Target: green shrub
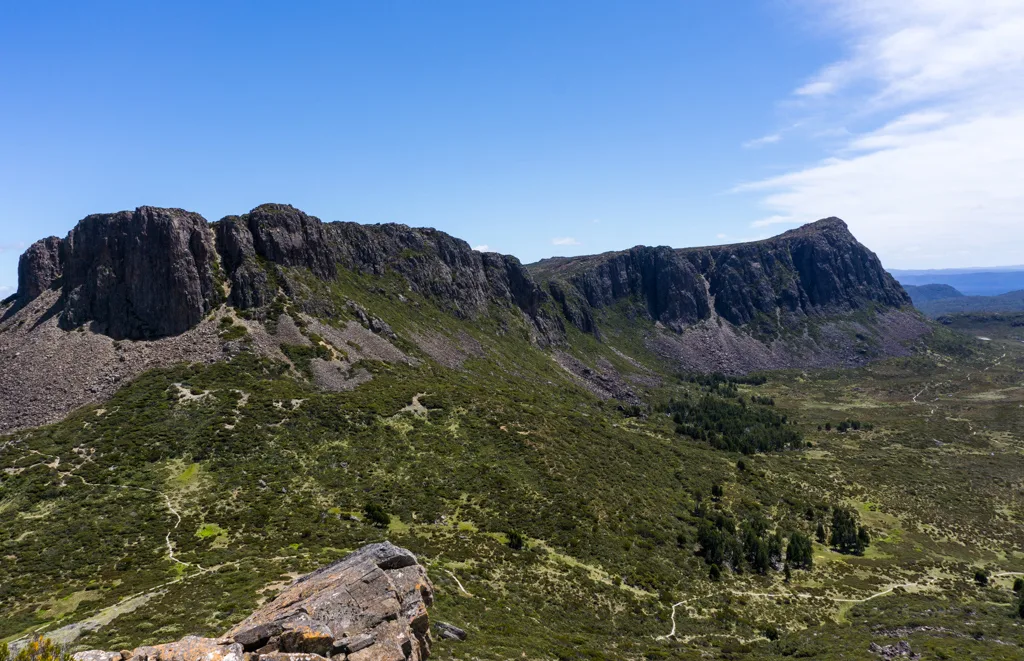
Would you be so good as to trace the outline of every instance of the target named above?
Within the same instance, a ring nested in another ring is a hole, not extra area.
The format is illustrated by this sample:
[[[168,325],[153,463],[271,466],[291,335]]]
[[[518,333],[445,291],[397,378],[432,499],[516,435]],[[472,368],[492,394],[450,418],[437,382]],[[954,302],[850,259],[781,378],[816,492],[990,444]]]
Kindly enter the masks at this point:
[[[374,502],[369,502],[364,506],[363,513],[366,521],[378,527],[387,527],[390,523],[390,517],[381,504]]]
[[[522,550],[525,545],[525,540],[521,533],[515,530],[510,530],[507,534],[509,547],[514,550]]]

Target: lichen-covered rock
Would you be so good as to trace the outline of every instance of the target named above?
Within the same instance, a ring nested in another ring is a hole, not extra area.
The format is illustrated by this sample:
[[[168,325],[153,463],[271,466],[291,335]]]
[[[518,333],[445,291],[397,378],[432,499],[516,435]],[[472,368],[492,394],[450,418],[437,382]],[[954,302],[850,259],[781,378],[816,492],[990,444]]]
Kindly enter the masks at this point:
[[[386,542],[367,545],[334,563],[297,579],[276,597],[218,639],[188,636],[176,642],[137,648],[130,652],[85,651],[75,654],[76,661],[327,661],[421,661],[429,657],[431,639],[427,609],[433,599],[433,589],[423,568],[412,553]]]
[[[241,645],[230,641],[192,636],[187,636],[181,640],[171,643],[136,648],[130,652],[107,652],[96,650],[85,651],[74,654],[75,661],[243,661],[243,650]]]
[[[76,653],[72,656],[77,661],[123,661],[124,658],[122,652],[111,652],[99,650],[89,650]]]
[[[273,652],[311,654],[334,658],[340,653],[350,659],[394,659],[398,661],[418,661],[429,656],[430,640],[427,606],[432,603],[433,590],[424,570],[410,552],[386,542],[367,546],[339,561],[298,579],[275,598],[228,632],[225,637],[243,645],[245,650],[257,652],[262,659]]]

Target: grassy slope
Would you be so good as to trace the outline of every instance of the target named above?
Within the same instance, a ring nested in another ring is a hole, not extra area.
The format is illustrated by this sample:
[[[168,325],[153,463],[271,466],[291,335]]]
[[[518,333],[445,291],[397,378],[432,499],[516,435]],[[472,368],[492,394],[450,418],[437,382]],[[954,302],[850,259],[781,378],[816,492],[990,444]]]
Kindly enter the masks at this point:
[[[777,374],[765,385],[740,389],[769,397],[798,424],[813,448],[744,459],[676,435],[667,416],[630,418],[576,386],[546,354],[529,344],[520,320],[501,311],[474,323],[456,322],[421,300],[416,308],[368,288],[355,277],[318,294],[358,298],[400,333],[429,326],[474,335],[489,351],[452,371],[427,361],[415,367],[368,363],[376,378],[350,393],[319,393],[288,368],[243,355],[231,363],[151,371],[99,407],[88,407],[56,425],[0,439],[0,606],[0,639],[97,617],[110,622],[80,638],[76,645],[117,649],[192,633],[217,635],[273,593],[274,586],[369,541],[387,538],[422,555],[439,594],[431,616],[469,629],[467,643],[438,642],[438,658],[687,658],[700,656],[869,658],[868,643],[909,639],[915,650],[949,658],[1019,658],[1024,632],[1010,614],[1009,575],[980,590],[972,583],[973,570],[1024,571],[1021,497],[1024,345],[998,341],[966,349],[961,341],[941,333],[922,354],[850,371]],[[815,567],[784,582],[781,572],[731,574],[712,584],[704,561],[694,555],[697,493],[708,494],[714,484],[724,485],[723,497],[704,506],[742,522],[763,516],[774,530],[812,533],[830,504],[854,507],[875,541],[863,557],[844,556],[815,544]],[[649,395],[652,401],[697,394],[698,386],[669,378]],[[604,346],[577,338],[578,356],[590,362],[598,352],[625,371],[630,364]],[[393,518],[389,530],[361,522],[361,508],[369,501],[381,503]],[[871,432],[819,432],[817,426],[852,418],[874,424]],[[514,552],[503,543],[512,528],[527,536],[528,550]],[[627,353],[641,345],[626,333],[618,342]],[[427,411],[402,411],[419,393]],[[783,634],[775,643],[763,637],[773,627]],[[672,604],[680,601],[672,640]]]

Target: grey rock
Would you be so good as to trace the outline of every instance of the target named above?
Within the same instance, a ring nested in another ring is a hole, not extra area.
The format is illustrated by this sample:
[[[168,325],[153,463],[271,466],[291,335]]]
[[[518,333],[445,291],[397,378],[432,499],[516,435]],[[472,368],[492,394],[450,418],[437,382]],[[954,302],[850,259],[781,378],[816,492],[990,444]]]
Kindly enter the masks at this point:
[[[354,653],[362,650],[375,643],[373,636],[364,633],[355,635],[351,637],[347,636],[341,639],[333,641],[335,648],[346,654]]]
[[[464,641],[468,635],[466,631],[449,623],[439,622],[435,624],[435,629],[437,629],[441,638],[444,639]]]
[[[33,243],[20,257],[18,267],[18,299],[19,305],[24,305],[55,285],[61,276],[62,268],[61,247],[63,242],[57,237],[52,236]]]
[[[268,642],[272,638],[279,635],[283,632],[283,627],[275,622],[255,626],[237,633],[233,636],[233,640],[237,643],[241,644],[246,652],[250,652],[266,646]]]
[[[474,318],[494,302],[521,309],[536,326],[540,338],[550,342],[560,325],[540,306],[549,297],[533,281],[526,268],[513,257],[473,251],[466,242],[430,228],[416,229],[397,224],[367,225],[343,222],[323,223],[318,219],[288,205],[264,204],[241,216],[227,217],[217,223],[217,244],[232,286],[231,302],[242,308],[263,306],[274,297],[269,282],[278,281],[287,295],[296,285],[275,267],[303,268],[322,280],[332,280],[341,268],[378,276],[391,272],[399,273],[408,281],[410,290],[431,298],[443,308],[461,318]],[[364,324],[385,335],[391,330],[379,320],[372,326],[368,316]]]
[[[920,654],[915,654],[912,650],[908,642],[902,640],[895,644],[882,646],[876,643],[871,643],[869,647],[869,651],[879,656],[886,661],[892,661],[896,659],[905,659],[916,660],[921,658]]]
[[[280,652],[316,653],[327,656],[335,649],[359,640],[361,655],[372,648],[374,655],[366,658],[386,658],[390,655],[416,661],[427,658],[430,647],[429,621],[426,608],[432,603],[433,590],[424,570],[409,551],[386,542],[367,546],[334,563],[297,579],[271,602],[263,606],[226,634],[231,640],[257,626],[273,623],[281,625],[283,632],[278,638]]]
[[[358,661],[421,661],[429,657],[431,639],[427,609],[433,600],[433,589],[423,568],[412,553],[386,542],[366,546],[334,563],[297,579],[276,597],[218,639],[188,636],[176,642],[139,648],[127,653],[93,650],[75,655],[76,661],[280,661],[326,661],[330,658]]]
[[[122,661],[122,652],[110,652],[98,650],[88,650],[73,654],[74,661]]]

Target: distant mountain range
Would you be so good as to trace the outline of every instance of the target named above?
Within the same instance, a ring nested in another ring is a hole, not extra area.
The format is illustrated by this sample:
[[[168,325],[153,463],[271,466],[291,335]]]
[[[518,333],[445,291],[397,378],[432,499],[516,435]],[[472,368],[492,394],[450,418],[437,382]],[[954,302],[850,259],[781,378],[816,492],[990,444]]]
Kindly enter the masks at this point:
[[[933,299],[915,298],[915,293],[911,291],[911,287],[906,287],[916,307],[928,316],[934,318],[946,315],[966,313],[1007,313],[1024,311],[1024,290],[1010,292],[996,296],[965,296],[959,293],[949,297]],[[934,285],[934,287],[944,287],[944,285]]]
[[[891,274],[901,283],[917,308],[928,316],[934,318],[945,315],[967,313],[1003,313],[1024,311],[1024,265],[990,270],[984,269],[952,269],[912,271],[906,270],[890,270]]]
[[[1024,289],[1024,266],[997,267],[999,268],[918,270],[890,270],[891,275],[904,287],[937,284],[949,285],[967,296],[995,296]]]

